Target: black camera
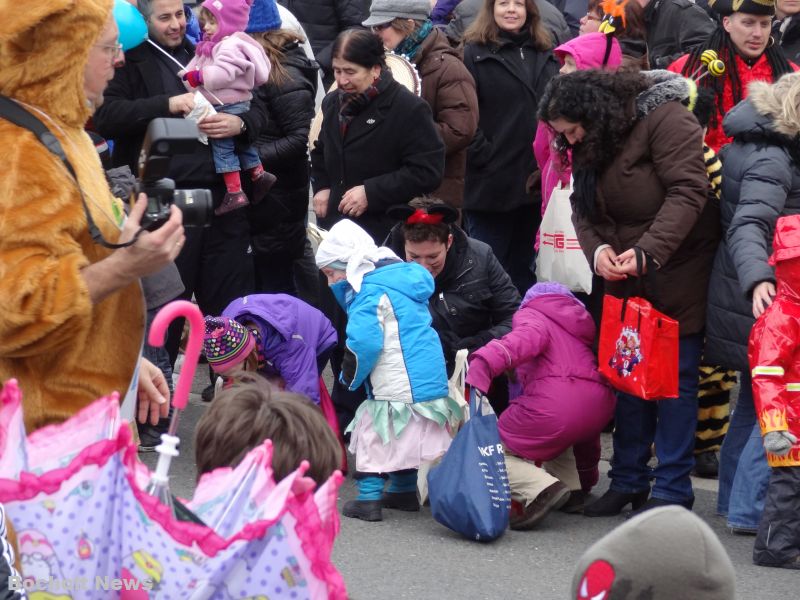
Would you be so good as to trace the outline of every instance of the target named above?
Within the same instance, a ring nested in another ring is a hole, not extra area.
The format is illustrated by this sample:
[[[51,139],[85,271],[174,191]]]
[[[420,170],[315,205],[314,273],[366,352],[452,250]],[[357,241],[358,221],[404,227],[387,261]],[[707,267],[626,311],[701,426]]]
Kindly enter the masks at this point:
[[[151,121],[146,132],[139,158],[136,192],[147,194],[147,209],[141,220],[141,227],[150,231],[157,229],[169,219],[171,204],[177,206],[183,212],[183,225],[187,227],[209,227],[211,220],[213,201],[211,192],[206,189],[176,189],[175,181],[165,176],[168,172],[172,155],[195,153],[199,132],[195,123],[186,119],[172,118],[158,118]]]

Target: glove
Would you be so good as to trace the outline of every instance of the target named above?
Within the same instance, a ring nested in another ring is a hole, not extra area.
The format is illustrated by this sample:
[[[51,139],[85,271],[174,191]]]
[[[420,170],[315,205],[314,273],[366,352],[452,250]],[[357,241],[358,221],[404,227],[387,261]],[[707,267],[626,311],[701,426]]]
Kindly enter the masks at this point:
[[[202,70],[195,70],[187,71],[181,78],[188,83],[193,89],[203,84]]]
[[[488,391],[491,385],[493,379],[488,362],[483,358],[474,354],[469,363],[469,367],[466,379],[466,383],[481,392],[485,395]]]
[[[767,452],[779,456],[784,456],[788,454],[792,447],[797,441],[797,437],[787,431],[771,431],[764,435],[764,447]]]

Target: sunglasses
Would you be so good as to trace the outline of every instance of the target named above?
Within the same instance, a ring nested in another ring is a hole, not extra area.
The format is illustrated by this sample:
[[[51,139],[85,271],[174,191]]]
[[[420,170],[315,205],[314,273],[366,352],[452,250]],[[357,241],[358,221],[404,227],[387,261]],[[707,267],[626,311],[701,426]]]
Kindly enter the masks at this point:
[[[371,27],[371,31],[374,33],[379,33],[392,26],[392,22],[388,22],[390,23],[385,23],[380,25],[376,25]]]

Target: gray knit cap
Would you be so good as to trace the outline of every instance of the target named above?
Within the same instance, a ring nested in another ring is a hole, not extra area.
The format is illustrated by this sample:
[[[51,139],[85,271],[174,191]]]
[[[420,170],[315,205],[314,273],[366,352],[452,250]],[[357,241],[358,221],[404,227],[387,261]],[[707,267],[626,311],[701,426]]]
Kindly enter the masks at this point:
[[[419,20],[425,21],[429,18],[431,7],[429,0],[373,0],[369,13],[369,17],[361,24],[366,27],[370,27],[387,24],[397,18]]]
[[[606,535],[588,549],[579,560],[573,577],[570,599],[577,600],[600,598],[607,600],[635,600],[641,598],[652,600],[735,600],[735,575],[733,566],[721,543],[709,526],[693,513],[679,506],[667,506],[649,510],[629,520]]]

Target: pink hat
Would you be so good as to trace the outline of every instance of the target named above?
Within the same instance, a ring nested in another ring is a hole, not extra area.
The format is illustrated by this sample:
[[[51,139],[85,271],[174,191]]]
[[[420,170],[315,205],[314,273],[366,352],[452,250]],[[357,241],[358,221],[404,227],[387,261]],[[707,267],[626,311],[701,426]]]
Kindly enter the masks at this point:
[[[218,25],[218,29],[210,41],[214,42],[218,42],[224,38],[237,32],[244,32],[247,26],[249,18],[252,0],[207,0],[200,6],[214,15]]]
[[[225,374],[243,362],[255,347],[255,339],[245,327],[233,319],[226,317],[205,317],[204,352],[211,367],[219,374]]]

